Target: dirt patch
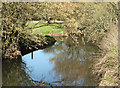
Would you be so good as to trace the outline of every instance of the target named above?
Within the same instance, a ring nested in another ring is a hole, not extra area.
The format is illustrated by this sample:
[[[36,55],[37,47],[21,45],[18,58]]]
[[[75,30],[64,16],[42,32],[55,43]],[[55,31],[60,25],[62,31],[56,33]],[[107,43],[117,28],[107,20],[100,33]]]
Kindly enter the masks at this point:
[[[67,35],[63,33],[51,33],[47,35],[50,35],[48,36],[60,37],[67,37]]]

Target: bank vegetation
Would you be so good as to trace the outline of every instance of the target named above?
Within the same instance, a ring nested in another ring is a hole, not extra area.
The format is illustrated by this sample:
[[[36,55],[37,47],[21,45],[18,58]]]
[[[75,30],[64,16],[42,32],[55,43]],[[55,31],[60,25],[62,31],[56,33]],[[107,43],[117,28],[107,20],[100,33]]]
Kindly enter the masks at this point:
[[[113,85],[117,85],[118,87],[118,66],[119,68],[118,59],[118,30],[119,20],[119,15],[120,11],[118,2],[91,2],[85,2],[58,2],[60,3],[52,2],[32,3],[10,2],[6,2],[2,3],[2,4],[2,25],[1,29],[2,33],[2,55],[3,59],[9,58],[10,59],[20,58],[22,55],[22,51],[21,47],[27,47],[26,51],[27,50],[30,50],[31,46],[31,45],[35,45],[31,47],[33,47],[37,49],[39,47],[37,46],[42,47],[45,45],[49,45],[49,41],[55,42],[55,41],[52,37],[52,41],[49,36],[47,36],[40,34],[37,35],[35,34],[24,32],[24,31],[29,30],[31,29],[26,29],[25,27],[28,21],[39,21],[37,22],[43,21],[47,23],[47,25],[53,24],[56,20],[62,22],[62,26],[63,32],[69,36],[71,36],[75,43],[76,41],[77,43],[77,39],[82,36],[86,42],[92,42],[99,46],[99,47],[105,51],[105,55],[103,57],[99,57],[102,61],[97,60],[98,62],[96,63],[103,63],[98,65],[99,70],[96,70],[95,74],[96,72],[100,75],[99,79],[105,81],[101,81],[101,85],[106,85],[108,86]],[[113,79],[111,84],[111,77],[113,77],[110,73],[109,71],[112,71],[117,74],[114,77],[116,77],[114,81]],[[102,76],[98,73],[102,72]],[[103,68],[105,67],[106,65],[106,69],[102,69]],[[110,67],[115,67],[116,68],[112,68]],[[34,26],[31,27],[34,28]],[[101,67],[102,70],[100,70]],[[107,68],[108,71],[106,71]],[[112,70],[115,69],[115,71]]]

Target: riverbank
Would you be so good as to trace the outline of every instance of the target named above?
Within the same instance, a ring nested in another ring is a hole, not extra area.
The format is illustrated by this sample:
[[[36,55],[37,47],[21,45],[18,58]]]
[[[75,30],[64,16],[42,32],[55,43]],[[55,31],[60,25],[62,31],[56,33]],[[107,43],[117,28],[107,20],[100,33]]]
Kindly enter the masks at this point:
[[[11,59],[9,60],[14,59],[19,59],[24,55],[30,52],[32,52],[36,50],[45,48],[54,44],[56,40],[52,37],[48,36],[34,35],[32,34],[30,35],[22,33],[21,35],[22,35],[19,40],[18,44],[15,46],[17,47],[7,53],[3,55],[5,56],[2,57],[3,60],[7,59]]]
[[[92,67],[94,67],[93,72],[97,77],[98,82],[99,84],[97,85],[102,86],[118,86],[120,81],[118,80],[120,80],[118,72],[118,64],[119,66],[118,62],[119,64],[118,59],[118,25],[116,24],[112,24],[110,28],[110,32],[109,30],[104,37],[99,45],[99,47],[104,51],[102,51],[100,55],[99,53],[98,59],[95,61],[95,65]]]
[[[40,35],[37,36],[33,35],[35,36],[30,36],[34,38],[33,39],[29,38],[30,39],[21,39],[25,42],[28,42],[26,44],[24,43],[19,42],[20,50],[22,55],[24,55],[39,49],[44,49],[54,44],[56,41],[53,37],[49,36],[45,35],[47,36],[38,36]],[[43,39],[43,40],[42,41],[42,39]],[[24,47],[24,48],[23,49],[23,47]]]
[[[66,36],[63,32],[62,27],[62,23],[52,23],[50,24],[39,21],[28,21],[26,25],[25,24],[25,29],[22,33],[22,35],[20,32],[20,38],[18,39],[19,41],[15,43],[11,44],[11,46],[15,46],[15,48],[11,48],[14,50],[10,50],[12,49],[10,48],[6,50],[5,51],[2,57],[4,59],[17,59],[22,57],[22,55],[24,55],[35,50],[42,49],[47,47],[53,44],[54,44],[55,40],[56,41],[52,36],[56,37],[61,36]],[[6,52],[8,53],[5,53]]]
[[[98,49],[99,48],[91,43],[89,43],[85,45],[80,42],[82,42],[80,39],[79,43],[75,43],[72,39],[71,37],[65,37],[62,39],[63,38],[57,39],[57,40],[53,45],[44,49],[37,50],[29,53],[23,56],[22,59],[12,60],[13,61],[5,60],[3,63],[3,69],[4,67],[3,74],[3,86],[29,86],[49,86],[53,87],[58,86],[92,86],[96,85],[96,81],[94,79],[94,75],[90,73],[93,71],[89,70],[89,67],[92,63],[92,53],[96,53]],[[45,77],[44,79],[42,78]]]

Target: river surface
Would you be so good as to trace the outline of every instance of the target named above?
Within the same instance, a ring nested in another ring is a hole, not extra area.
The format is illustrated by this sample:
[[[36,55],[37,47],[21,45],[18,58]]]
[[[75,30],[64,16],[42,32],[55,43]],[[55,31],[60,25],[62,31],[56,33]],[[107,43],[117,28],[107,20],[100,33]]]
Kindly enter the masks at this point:
[[[86,43],[84,46],[84,44],[80,39],[78,43],[76,43],[70,38],[66,38],[68,39],[63,39],[56,42],[55,43],[55,44],[47,48],[41,50],[37,50],[33,52],[27,54],[22,57],[22,59],[14,60],[10,61],[8,60],[4,60],[2,63],[3,70],[2,71],[3,76],[2,80],[3,82],[3,86],[41,86],[45,85],[60,86],[96,86],[95,76],[91,74],[91,69],[88,68],[93,64],[94,58],[92,57],[98,50],[98,48],[94,45],[91,43]]]

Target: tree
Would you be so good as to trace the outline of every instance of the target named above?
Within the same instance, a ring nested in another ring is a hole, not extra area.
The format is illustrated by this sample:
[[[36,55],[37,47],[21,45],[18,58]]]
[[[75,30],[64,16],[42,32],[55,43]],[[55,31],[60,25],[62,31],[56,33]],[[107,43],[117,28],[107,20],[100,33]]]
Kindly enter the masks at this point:
[[[15,52],[20,49],[19,45],[20,37],[24,37],[24,34],[23,36],[22,32],[24,29],[24,25],[25,25],[27,21],[31,19],[31,16],[34,11],[34,9],[29,6],[32,6],[28,3],[12,2],[6,2],[2,4],[2,25],[1,29],[2,33],[2,50],[3,58],[15,58],[13,54]]]

